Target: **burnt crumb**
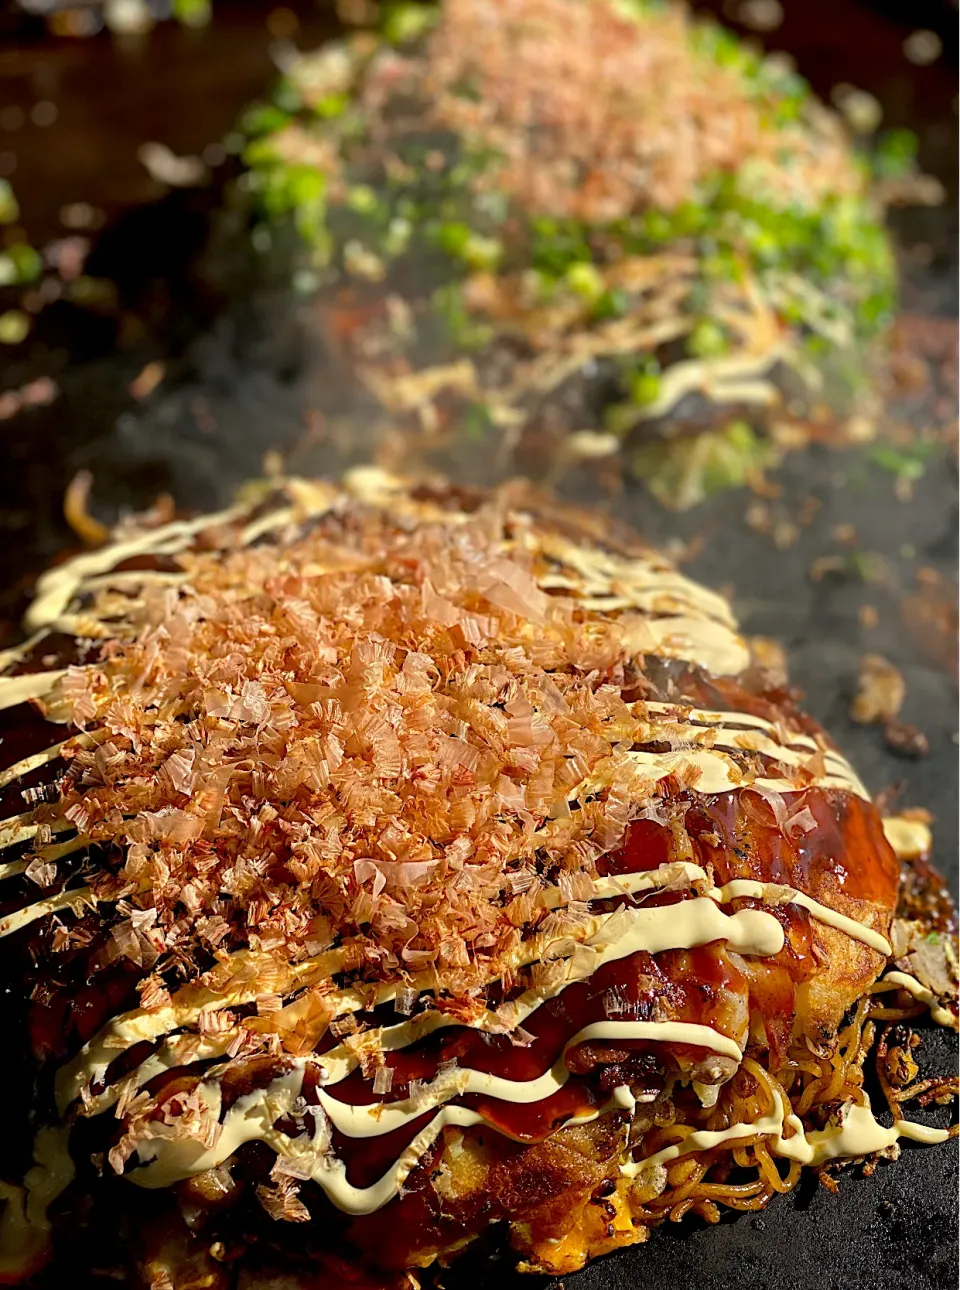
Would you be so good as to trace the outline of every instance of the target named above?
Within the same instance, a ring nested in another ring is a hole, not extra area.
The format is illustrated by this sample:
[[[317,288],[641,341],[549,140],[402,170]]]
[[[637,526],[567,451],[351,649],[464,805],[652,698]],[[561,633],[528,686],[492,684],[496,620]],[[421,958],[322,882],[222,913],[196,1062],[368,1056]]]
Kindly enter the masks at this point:
[[[928,737],[915,726],[898,719],[906,694],[906,685],[902,673],[882,656],[870,654],[861,659],[856,693],[851,704],[850,715],[857,724],[876,724],[882,727],[886,746],[894,755],[906,759],[916,760],[929,755],[930,747]]]
[[[926,856],[919,856],[901,864],[900,892],[896,914],[898,919],[906,919],[923,924],[928,931],[950,932],[956,929],[956,909],[948,888],[942,876]]]
[[[884,1200],[877,1206],[877,1211],[881,1218],[890,1219],[895,1213],[895,1206],[888,1200]]]
[[[896,1088],[905,1087],[918,1077],[919,1067],[911,1052],[919,1046],[919,1037],[912,1033],[906,1034],[895,1032],[896,1045],[887,1050],[884,1061],[885,1073],[890,1084]]]
[[[894,723],[902,707],[906,692],[905,682],[901,672],[886,659],[876,654],[867,654],[861,659],[857,682],[857,689],[850,708],[851,717],[857,724]]]
[[[616,1210],[609,1200],[595,1197],[591,1199],[591,1204],[600,1207],[607,1219],[612,1221],[616,1216]]]
[[[928,756],[930,752],[929,740],[925,733],[912,724],[896,721],[888,721],[884,728],[884,738],[887,748],[895,755],[904,759],[917,760]]]
[[[858,612],[858,620],[861,626],[866,629],[871,630],[877,627],[879,623],[879,614],[876,606],[869,604],[860,605]]]

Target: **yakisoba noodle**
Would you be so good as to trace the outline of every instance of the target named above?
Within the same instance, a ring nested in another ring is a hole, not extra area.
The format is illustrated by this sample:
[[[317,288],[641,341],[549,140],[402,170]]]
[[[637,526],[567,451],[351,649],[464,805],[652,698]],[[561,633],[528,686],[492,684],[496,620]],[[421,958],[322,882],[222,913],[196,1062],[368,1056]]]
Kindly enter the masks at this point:
[[[32,1137],[18,1144],[20,1173],[2,1184],[4,1274],[19,1279],[110,1234],[118,1273],[132,1282],[233,1290],[244,1268],[329,1286],[375,1262],[378,1281],[449,1258],[494,1221],[505,1221],[525,1267],[560,1274],[692,1211],[713,1222],[723,1207],[756,1210],[795,1185],[803,1167],[895,1154],[900,1138],[936,1143],[952,1133],[908,1119],[904,1105],[944,1101],[951,1082],[918,1079],[911,1041],[886,1030],[878,1042],[893,1125],[875,1118],[863,1081],[878,1019],[909,1019],[921,1004],[952,1025],[956,1006],[931,972],[930,946],[910,920],[895,921],[899,865],[865,787],[821,731],[765,680],[726,603],[617,528],[513,485],[489,495],[407,483],[366,469],[339,486],[298,480],[256,489],[220,516],[136,529],[43,575],[27,623],[30,639],[3,658],[0,949],[23,989],[6,1024],[37,1070]],[[919,829],[904,818],[885,827],[906,854]]]

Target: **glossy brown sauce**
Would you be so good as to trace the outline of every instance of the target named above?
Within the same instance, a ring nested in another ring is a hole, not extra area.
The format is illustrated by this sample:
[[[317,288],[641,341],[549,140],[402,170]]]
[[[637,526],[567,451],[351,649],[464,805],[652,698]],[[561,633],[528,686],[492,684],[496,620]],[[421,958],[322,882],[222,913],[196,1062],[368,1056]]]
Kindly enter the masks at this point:
[[[517,1081],[535,1080],[555,1064],[571,1037],[592,1023],[605,1020],[648,1021],[662,1018],[706,1025],[734,1038],[750,1010],[762,1013],[773,1053],[786,1047],[793,1027],[796,988],[815,971],[809,915],[795,906],[766,907],[784,926],[785,945],[778,955],[758,962],[729,954],[723,942],[651,955],[643,951],[610,963],[543,1004],[524,1021],[525,1043],[456,1025],[384,1056],[393,1076],[388,1094],[377,1094],[359,1069],[334,1087],[337,1100],[356,1106],[409,1098],[413,1081],[431,1082],[447,1063]],[[801,796],[816,818],[817,828],[791,841],[779,832],[770,806],[757,794],[731,793],[690,804],[686,818],[696,864],[712,867],[717,884],[736,878],[781,882],[814,893],[832,882],[848,896],[874,900],[896,890],[897,866],[884,841],[873,807],[844,795],[812,791],[787,796],[790,811]],[[571,1074],[564,1086],[551,1096],[529,1105],[474,1093],[456,1099],[508,1137],[525,1144],[543,1141],[568,1119],[594,1112],[609,1100],[613,1069],[627,1082],[655,1092],[669,1075],[688,1072],[709,1053],[686,1044],[629,1039],[603,1044],[588,1043],[566,1054]],[[107,1019],[129,1005],[138,967],[123,960],[96,971],[93,954],[80,951],[58,960],[76,984],[39,1000],[31,1010],[31,1035],[37,1056],[63,1058],[92,1036]],[[377,1181],[436,1112],[432,1108],[392,1133],[364,1139],[334,1135],[350,1183],[361,1188]],[[646,819],[632,824],[625,843],[601,862],[604,873],[644,872],[677,858],[673,832],[664,825]],[[283,1072],[283,1059],[255,1058],[230,1076],[223,1089],[225,1106]],[[151,1084],[151,1093],[192,1086],[203,1076],[195,1066],[165,1073]],[[669,905],[684,898],[681,892],[654,892],[645,905]],[[329,1033],[319,1047],[318,1058],[338,1041]],[[132,1055],[110,1072],[111,1078],[132,1066]]]
[[[177,556],[160,553],[145,553],[140,555],[130,556],[116,564],[110,572],[116,573],[123,572],[165,572],[172,573],[181,572],[183,567]]]
[[[9,672],[11,676],[25,675],[93,661],[99,657],[101,642],[92,642],[84,647],[76,637],[63,632],[51,632],[23,654]]]
[[[136,984],[142,976],[142,968],[127,959],[120,959],[99,972],[90,971],[79,956],[60,953],[54,960],[60,967],[59,977],[72,979],[70,985],[59,984],[49,992],[36,992],[35,1005],[30,1009],[29,1020],[32,1048],[38,1059],[64,1061],[92,1038],[112,1016],[137,1005]],[[78,981],[76,972],[84,973]]]
[[[67,738],[69,733],[69,727],[48,721],[33,703],[25,702],[0,711],[0,771],[8,769],[21,760],[45,750]]]
[[[652,1017],[657,998],[668,1000],[670,1019],[710,1025],[726,1034],[743,1007],[762,1014],[774,1064],[790,1043],[796,1007],[796,989],[816,971],[809,912],[796,906],[766,907],[784,927],[785,943],[779,954],[758,962],[728,953],[723,942],[651,956],[641,952],[610,964],[543,1005],[523,1023],[533,1042],[521,1049],[507,1039],[457,1027],[386,1058],[395,1073],[390,1094],[379,1099],[359,1071],[336,1086],[336,1098],[355,1105],[407,1097],[410,1079],[430,1080],[444,1060],[512,1079],[533,1079],[547,1071],[572,1035],[593,1021],[609,1019],[613,991],[615,1015],[639,1021]],[[728,793],[692,806],[686,818],[697,864],[712,866],[717,885],[738,878],[782,883],[813,894],[837,889],[852,898],[893,906],[898,880],[897,865],[874,807],[848,795],[813,790],[784,795],[788,813],[809,806],[817,827],[790,840],[780,832],[771,806],[756,794]],[[657,1089],[668,1072],[688,1071],[707,1054],[688,1045],[627,1040],[611,1045],[586,1044],[567,1054],[566,1063],[575,1073],[557,1094],[531,1106],[472,1094],[457,1100],[513,1139],[529,1143],[543,1141],[564,1121],[595,1109],[607,1100],[612,1065],[638,1084]],[[671,829],[644,819],[632,825],[625,844],[600,863],[604,874],[647,871],[679,858]],[[351,1182],[359,1186],[375,1181],[430,1118],[432,1110],[409,1126],[376,1140],[335,1138]],[[656,893],[645,904],[667,904],[682,898],[676,893]],[[410,1195],[393,1202],[405,1212],[419,1203]]]
[[[26,758],[44,751],[66,739],[70,733],[69,727],[47,721],[38,708],[28,701],[0,711],[0,773]],[[52,783],[65,768],[59,759],[27,773],[0,790],[0,819],[23,813],[30,805],[23,795],[23,790]]]

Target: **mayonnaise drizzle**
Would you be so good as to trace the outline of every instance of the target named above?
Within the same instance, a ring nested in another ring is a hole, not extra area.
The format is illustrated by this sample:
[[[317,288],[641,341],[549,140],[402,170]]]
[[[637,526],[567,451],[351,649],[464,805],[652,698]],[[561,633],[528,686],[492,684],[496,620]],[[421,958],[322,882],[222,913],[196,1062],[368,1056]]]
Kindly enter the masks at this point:
[[[236,1037],[236,1031],[232,1029],[227,1033],[207,1036],[191,1032],[172,1036],[153,1054],[128,1075],[107,1087],[97,1095],[87,1094],[81,1111],[86,1116],[98,1115],[120,1102],[124,1092],[141,1088],[157,1076],[175,1068],[225,1055]]]
[[[216,1143],[208,1148],[195,1139],[151,1139],[140,1144],[137,1154],[143,1165],[126,1175],[143,1188],[160,1188],[221,1164],[246,1141],[260,1140],[297,1165],[296,1175],[313,1179],[341,1211],[355,1215],[372,1213],[397,1195],[407,1177],[446,1125],[469,1126],[484,1122],[477,1112],[446,1102],[378,1181],[365,1189],[348,1184],[345,1163],[329,1150],[329,1133],[319,1124],[313,1138],[292,1139],[275,1128],[277,1121],[293,1110],[300,1088],[299,1072],[293,1070],[265,1088],[241,1097],[224,1118]],[[887,1149],[903,1137],[930,1145],[947,1140],[949,1131],[900,1120],[888,1129],[877,1121],[868,1103],[847,1105],[837,1125],[808,1133],[778,1090],[774,1110],[754,1122],[737,1124],[721,1130],[698,1130],[642,1160],[626,1160],[620,1172],[629,1179],[694,1151],[709,1150],[733,1141],[765,1138],[772,1153],[808,1165],[821,1165],[833,1159],[862,1157]],[[380,1115],[389,1121],[382,1128],[368,1108],[339,1105],[321,1091],[321,1104],[337,1128],[356,1137],[391,1131],[431,1108],[429,1100],[414,1108],[403,1102],[381,1109]],[[567,1047],[590,1038],[633,1037],[642,1023],[605,1022],[586,1028],[572,1039]],[[214,1081],[202,1085],[198,1096],[212,1123],[220,1117],[220,1088]],[[628,1109],[632,1098],[613,1098],[611,1108]]]
[[[279,1155],[297,1163],[297,1172],[314,1180],[341,1211],[354,1215],[374,1213],[397,1195],[403,1183],[446,1125],[468,1127],[482,1122],[476,1111],[448,1103],[419,1131],[395,1162],[376,1183],[366,1188],[356,1188],[347,1181],[345,1163],[327,1150],[326,1133],[293,1141],[274,1127],[276,1121],[291,1111],[300,1093],[300,1072],[296,1070],[265,1088],[243,1096],[226,1113],[215,1145],[208,1148],[195,1139],[153,1139],[141,1143],[137,1156],[145,1164],[126,1175],[134,1183],[152,1189],[165,1187],[210,1168],[230,1157],[243,1143],[256,1140],[266,1144]],[[220,1088],[216,1083],[202,1084],[200,1096],[210,1122],[214,1123],[220,1115]]]
[[[337,1100],[320,1088],[317,1095],[332,1125],[351,1138],[375,1137],[395,1130],[435,1106],[444,1104],[454,1096],[482,1094],[514,1104],[533,1104],[551,1096],[566,1084],[570,1074],[565,1062],[566,1053],[577,1045],[597,1040],[651,1039],[660,1042],[682,1043],[704,1048],[739,1062],[742,1055],[739,1045],[711,1027],[692,1023],[613,1020],[594,1023],[583,1028],[568,1040],[561,1054],[551,1068],[535,1079],[519,1081],[464,1068],[456,1070],[447,1077],[441,1076],[423,1090],[420,1096],[390,1103],[377,1102],[367,1105],[352,1105]],[[328,1074],[324,1088],[338,1081]],[[328,1070],[325,1059],[321,1058],[324,1069]]]
[[[63,740],[48,748],[24,758],[13,764],[0,773],[0,788],[3,788],[36,769],[55,761],[59,756],[64,746],[70,740]]]
[[[698,898],[670,906],[648,909],[623,908],[596,917],[584,947],[588,952],[588,961],[581,964],[571,957],[565,976],[547,991],[528,991],[500,1012],[487,1011],[471,1027],[499,1034],[517,1026],[547,999],[554,998],[575,981],[584,980],[604,965],[644,949],[652,954],[673,948],[692,948],[721,938],[740,953],[766,956],[778,952],[783,944],[783,928],[773,916],[758,910],[742,910],[732,915],[724,914],[710,898]],[[88,1082],[101,1080],[111,1062],[134,1043],[155,1039],[175,1028],[196,1022],[203,1011],[214,1011],[255,998],[263,989],[252,986],[190,1008],[178,1009],[175,1005],[150,1011],[138,1009],[106,1025],[56,1077],[57,1104],[63,1114]],[[464,1024],[450,1015],[432,1009],[397,1024],[368,1032],[386,1052],[404,1048],[439,1029]],[[343,1043],[322,1056],[328,1085],[344,1079],[360,1064],[354,1049]],[[562,942],[553,941],[558,951],[563,949]]]
[[[41,826],[34,821],[35,812],[32,810],[0,820],[0,851],[30,839],[35,836]],[[61,819],[45,822],[54,834],[72,830],[75,826],[69,821]]]
[[[364,1138],[392,1132],[436,1106],[440,1109],[384,1177],[371,1188],[355,1189],[346,1182],[345,1167],[324,1149],[315,1151],[309,1173],[337,1205],[351,1213],[369,1213],[391,1198],[445,1124],[477,1124],[479,1115],[450,1104],[452,1098],[475,1092],[516,1103],[536,1103],[561,1088],[569,1076],[564,1054],[577,1044],[598,1039],[646,1038],[699,1045],[740,1062],[740,1043],[709,1027],[677,1022],[604,1021],[591,1024],[570,1039],[552,1067],[535,1080],[517,1081],[465,1068],[442,1074],[414,1098],[356,1106],[340,1102],[328,1091],[358,1067],[359,1057],[346,1043],[321,1056],[325,1079],[317,1098],[328,1120],[346,1136]],[[748,909],[726,916],[718,905],[741,898],[762,899],[770,893],[778,902],[793,901],[882,952],[879,935],[787,887],[736,879],[701,896],[670,906],[649,909],[624,907],[596,919],[596,929],[585,946],[594,956],[546,993],[529,991],[509,1006],[510,1026],[518,1025],[545,1000],[609,962],[644,948],[651,952],[723,938],[744,953],[771,955],[783,946],[782,928],[768,913]],[[131,1180],[147,1187],[160,1187],[225,1161],[243,1142],[257,1138],[283,1154],[293,1149],[274,1126],[298,1098],[306,1058],[298,1060],[293,1071],[241,1099],[226,1115],[214,1148],[189,1140],[145,1141],[137,1150],[142,1166],[131,1171]],[[87,1079],[101,1079],[109,1063],[125,1048],[151,1034],[150,1013],[129,1014],[126,1033],[113,1022],[58,1080],[59,1103],[64,1112]],[[233,1035],[173,1037],[123,1082],[136,1090],[161,1071],[225,1053]],[[598,881],[596,895],[636,894],[678,881],[704,881],[707,874],[696,865],[664,865],[661,872],[620,875]],[[431,1011],[372,1033],[384,1052],[394,1051],[449,1025],[462,1024],[448,1015]],[[843,1140],[831,1134],[810,1138],[811,1161],[831,1149],[842,1155],[858,1118],[854,1116]],[[784,1121],[767,1119],[762,1126],[735,1126],[715,1140],[782,1131]],[[86,1114],[99,1114],[117,1101],[121,1091],[115,1086],[87,1101]],[[201,1100],[212,1109],[220,1101],[217,1078],[201,1082]],[[174,1009],[162,1009],[161,1028],[186,1022]],[[479,1028],[504,1028],[492,1012],[479,1022]],[[716,1144],[700,1130],[686,1143]],[[796,1133],[780,1151],[797,1154]],[[604,944],[614,919],[619,924],[615,938]],[[883,1130],[881,1147],[889,1144],[891,1131]]]
[[[735,675],[749,665],[749,654],[729,605],[721,596],[684,577],[655,551],[643,551],[628,557],[577,544],[554,532],[532,533],[528,529],[512,541],[504,540],[504,551],[519,544],[579,575],[575,587],[582,605],[602,611],[632,610],[629,624],[625,622],[625,651],[655,653],[696,663],[717,675]],[[173,523],[80,555],[42,574],[24,623],[39,638],[44,630],[65,630],[94,637],[103,635],[103,628],[91,614],[67,611],[83,593],[103,587],[112,574],[115,587],[134,588],[154,582],[178,580],[180,575],[150,571],[122,571],[122,583],[117,583],[116,565],[138,554],[171,555],[189,550],[198,532],[243,520],[251,508],[241,505],[216,514]],[[395,516],[450,525],[468,522],[469,516],[411,499],[403,482],[371,467],[348,473],[341,490],[326,484],[297,479],[283,481],[294,504],[278,507],[242,526],[240,544],[248,545],[264,535],[325,514],[350,497],[384,509]],[[543,588],[563,588],[563,573],[541,577]]]
[[[707,889],[706,897],[719,904],[740,898],[764,899],[771,896],[779,903],[799,903],[814,915],[882,952],[880,935],[789,888],[737,879],[721,888]],[[586,978],[605,963],[634,952],[640,941],[646,949],[655,943],[648,934],[655,910],[645,910],[646,927],[637,924],[578,971],[571,963],[566,978],[549,992],[528,991],[504,1009],[512,1026],[520,1025],[548,998],[556,997],[569,984]],[[83,1074],[99,1080],[117,1053],[139,1041],[157,1036],[136,1021],[136,1014],[128,1014],[127,1030],[112,1022],[102,1034],[99,1053],[96,1039],[87,1046],[81,1068],[73,1072],[73,1078],[58,1081],[62,1112],[78,1093]],[[162,1071],[225,1053],[237,1033],[233,1029],[223,1035],[202,1037],[192,1034],[174,1037],[126,1079],[135,1087],[141,1087]],[[597,881],[597,898],[648,891],[671,883],[675,875],[693,881],[706,879],[705,870],[687,863],[645,873],[623,875]],[[373,1032],[384,1051],[395,1051],[450,1025],[465,1024],[437,1011],[427,1011],[408,1021]],[[338,1082],[357,1068],[357,1057],[343,1044],[323,1056],[327,1087]],[[85,1102],[84,1114],[98,1114],[119,1099],[119,1086],[112,1086]],[[477,1084],[473,1072],[468,1090],[519,1101],[529,1100],[502,1082],[497,1093],[492,1084]],[[739,1058],[739,1047],[713,1031],[710,1050]],[[351,1114],[351,1123],[361,1123],[366,1116],[379,1117],[389,1109],[378,1102]],[[767,926],[762,933],[770,938],[764,948],[759,939],[751,945],[740,942],[740,951],[760,953],[778,940],[775,930]],[[499,1014],[490,1014],[473,1024],[476,1029],[502,1030]],[[347,1006],[337,1013],[371,1005],[361,998],[344,1000]],[[593,940],[600,940],[614,915],[602,918]],[[344,1113],[323,1105],[339,1128]],[[196,1015],[181,1013],[176,1017],[182,1025],[197,1020]],[[174,1017],[166,1017],[161,1024],[172,1029]],[[374,998],[376,1003],[388,1001],[387,992]],[[143,1013],[140,1020],[150,1022],[150,1013]],[[624,911],[635,917],[640,911]]]
[[[720,1130],[698,1130],[644,1159],[629,1161],[620,1167],[622,1175],[632,1178],[695,1151],[708,1150],[734,1141],[764,1137],[771,1153],[810,1166],[819,1166],[831,1160],[842,1158],[853,1159],[882,1151],[896,1143],[901,1137],[928,1144],[943,1142],[950,1136],[950,1132],[901,1119],[888,1129],[877,1121],[869,1105],[849,1104],[841,1114],[840,1124],[807,1133],[801,1121],[791,1110],[778,1089],[776,1107],[768,1114],[751,1123],[739,1123]],[[786,1126],[793,1130],[790,1137],[784,1135]]]
[[[897,989],[905,990],[920,1002],[927,1006],[931,1017],[937,1024],[956,1030],[958,1029],[958,1015],[940,1004],[934,992],[920,982],[916,977],[899,970],[894,970],[886,973],[872,988],[873,993],[885,992]]]
[[[541,1003],[610,962],[643,949],[654,954],[668,948],[689,948],[721,938],[741,953],[776,954],[783,945],[783,931],[775,919],[761,911],[744,910],[715,919],[709,909],[739,898],[799,904],[815,917],[886,955],[891,951],[881,934],[781,884],[736,880],[719,888],[704,888],[704,896],[667,907],[648,909],[624,908],[596,916],[584,929],[582,948],[595,953],[579,966],[572,959],[576,945],[568,939],[533,938],[515,966],[550,958],[571,958],[565,977],[548,992],[529,990],[495,1013],[489,1011],[471,1025],[497,1033],[521,1024]],[[207,992],[197,1004],[148,1010],[139,1009],[112,1020],[57,1076],[59,1108],[64,1112],[87,1082],[101,1080],[111,1060],[137,1042],[153,1040],[176,1028],[197,1023],[202,1013],[234,1007],[255,999],[260,991],[254,984],[215,996]],[[707,883],[706,870],[684,862],[660,866],[658,870],[612,876],[597,880],[594,891],[595,899],[638,894],[678,884]],[[374,1031],[386,1051],[404,1047],[447,1025],[466,1024],[436,1011],[426,1011],[404,1023]],[[337,1013],[374,1007],[394,999],[397,987],[384,986],[370,996],[353,991],[343,991]],[[342,1046],[323,1056],[328,1069],[349,1073],[358,1063],[348,1048]],[[310,981],[312,963],[296,965],[300,985]],[[559,891],[544,893],[547,908],[560,903]],[[322,957],[325,969],[332,968],[329,955]],[[110,1105],[108,1089],[98,1100]]]
[[[8,647],[0,651],[0,674],[6,673],[11,668],[21,661],[44,639],[50,634],[46,628],[42,628],[12,647]]]
[[[40,698],[49,693],[66,673],[66,669],[56,669],[50,671],[24,674],[11,677],[0,677],[0,710],[9,708],[35,698]]]
[[[780,792],[798,791],[799,786],[790,779],[764,775],[750,776],[744,774],[744,769],[730,753],[717,748],[698,748],[666,752],[631,751],[627,755],[639,772],[647,769],[654,772],[657,780],[671,773],[687,782],[697,792],[712,795],[755,785],[761,789]],[[816,787],[838,789],[854,793],[869,800],[869,795],[853,772],[833,773],[828,769],[826,774],[816,777]],[[778,759],[783,764],[802,765],[804,758],[782,749]]]
[[[318,1094],[323,1110],[334,1126],[350,1136],[364,1138],[390,1132],[419,1117],[442,1097],[443,1106],[377,1183],[361,1190],[347,1184],[345,1165],[330,1153],[326,1133],[293,1142],[273,1126],[292,1109],[300,1093],[302,1074],[298,1069],[243,1097],[226,1113],[215,1145],[207,1147],[195,1140],[146,1140],[136,1152],[144,1165],[128,1174],[131,1181],[148,1188],[162,1187],[225,1162],[243,1142],[260,1139],[280,1154],[296,1160],[339,1208],[350,1214],[372,1213],[398,1193],[400,1186],[446,1124],[466,1126],[484,1122],[477,1112],[451,1104],[450,1098],[469,1092],[481,1092],[520,1103],[535,1103],[559,1090],[570,1076],[562,1056],[552,1068],[537,1080],[511,1081],[476,1071],[459,1071],[443,1083],[434,1100],[429,1096],[386,1105],[352,1106],[336,1101],[321,1089]],[[609,1021],[586,1026],[569,1040],[564,1050],[594,1039],[647,1038],[700,1045],[740,1058],[738,1046],[706,1026],[675,1022],[656,1023]],[[216,1081],[206,1081],[197,1093],[210,1118],[219,1117],[220,1088]],[[579,1117],[578,1123],[595,1117]]]
[[[661,742],[666,738],[680,746],[668,752],[654,752],[638,749],[628,754],[639,782],[655,781],[672,773],[691,784],[699,793],[714,794],[755,785],[764,791],[791,792],[803,787],[837,788],[869,800],[869,794],[849,764],[839,754],[791,732],[781,736],[771,724],[764,723],[767,729],[741,730],[737,728],[751,719],[744,713],[707,714],[694,709],[687,711],[688,721],[678,718],[678,709],[654,704],[637,704],[636,712],[658,715],[662,711],[669,720],[649,724],[642,737],[647,742]],[[785,775],[754,775],[737,760],[759,752],[787,770],[805,770],[814,755],[823,754],[823,771],[812,776],[806,786]],[[61,741],[43,751],[22,759],[0,773],[1,788],[26,774],[56,759],[67,741]],[[579,784],[570,799],[603,786],[600,779]],[[96,732],[75,735],[73,740],[89,747],[99,741]],[[718,718],[708,725],[699,719],[709,716]]]
[[[812,758],[822,754],[830,786],[838,786],[836,781],[843,781],[841,786],[869,800],[869,795],[847,760],[836,750],[798,731],[780,728],[767,720],[745,713],[719,712],[649,701],[642,706],[647,713],[658,717],[671,729],[674,722],[679,738],[690,738],[692,743],[706,742],[711,749],[731,753],[759,752],[782,765],[793,767],[807,766]]]
[[[244,514],[245,507],[236,506],[223,511],[188,521],[176,521],[163,527],[146,531],[126,541],[121,541],[75,557],[46,571],[37,581],[35,596],[24,617],[24,625],[31,631],[58,627],[65,610],[85,585],[86,580],[113,571],[117,565],[134,556],[172,554],[185,550],[200,531],[229,523]]]
[[[805,894],[786,887],[778,889],[783,893],[782,899],[775,899],[775,903],[790,903],[804,908],[818,920],[843,932],[887,957],[892,953],[891,946],[884,936],[863,924],[824,905]],[[722,902],[744,897],[765,900],[775,897],[777,885],[742,879],[732,881],[709,894]]]
[[[69,1126],[41,1127],[34,1141],[34,1162],[25,1177],[23,1187],[0,1183],[0,1210],[0,1280],[6,1281],[9,1276],[16,1282],[41,1259],[50,1229],[47,1208],[69,1185],[75,1174],[75,1167],[68,1151]]]
[[[340,1102],[326,1091],[347,1077],[360,1064],[356,1053],[344,1043],[321,1057],[326,1081],[318,1095],[325,1114],[340,1131],[351,1137],[378,1136],[402,1126],[439,1103],[467,1093],[480,1093],[517,1103],[535,1103],[557,1091],[569,1076],[563,1055],[574,1045],[598,1038],[644,1038],[694,1044],[740,1061],[740,1044],[709,1027],[676,1022],[605,1021],[592,1024],[573,1037],[552,1067],[534,1081],[514,1081],[464,1068],[405,1101],[354,1106]],[[517,1026],[548,997],[554,997],[570,984],[609,962],[645,947],[652,952],[681,943],[690,946],[723,936],[745,953],[775,954],[784,942],[780,925],[763,911],[743,910],[729,917],[716,908],[720,902],[745,897],[762,898],[764,885],[740,880],[678,905],[649,909],[621,909],[603,918],[593,941],[600,940],[614,918],[620,919],[623,929],[615,941],[599,951],[580,973],[572,972],[546,995],[529,992],[511,1005],[510,1024]],[[277,1096],[289,1087],[289,1075],[243,1100],[242,1110],[229,1113],[215,1149],[200,1150],[178,1142],[148,1143],[139,1158],[152,1162],[147,1170],[135,1170],[132,1179],[150,1187],[164,1185],[179,1168],[194,1172],[224,1161],[248,1135],[261,1136],[265,1106],[275,1109]],[[181,1036],[170,1041],[126,1080],[133,1088],[141,1087],[162,1070],[226,1052],[233,1034],[213,1037]],[[87,1060],[59,1090],[62,1111],[69,1105],[83,1075],[101,1078],[107,1066],[125,1046],[148,1036],[138,1025],[122,1039],[115,1031],[102,1037],[102,1056],[96,1061],[96,1043],[88,1047]],[[374,1033],[383,1051],[396,1051],[438,1029],[462,1023],[435,1010]],[[317,1178],[338,1205],[368,1205],[375,1199],[369,1188],[362,1199],[345,1188],[345,1179],[337,1169],[319,1165]],[[607,880],[603,892],[641,891],[653,887],[653,874],[630,874]],[[98,1114],[117,1101],[120,1089],[110,1088],[88,1102],[85,1113]],[[423,1147],[424,1151],[445,1123],[462,1123],[459,1113],[452,1119],[445,1111],[427,1127],[436,1130]],[[278,1110],[263,1140],[276,1147],[281,1138],[271,1126],[283,1112]],[[695,865],[683,866],[687,878],[706,877]],[[214,1081],[204,1082],[205,1098],[215,1098]],[[778,899],[803,895],[777,886]],[[724,921],[715,924],[710,908]],[[679,922],[687,934],[678,937]],[[403,1173],[406,1155],[397,1168]]]
[[[348,1137],[364,1139],[395,1131],[436,1107],[459,1114],[464,1109],[450,1106],[452,1099],[470,1093],[480,1093],[516,1104],[535,1104],[559,1091],[571,1076],[563,1058],[569,1049],[592,1040],[649,1039],[700,1046],[740,1060],[739,1046],[709,1027],[690,1023],[670,1022],[607,1021],[590,1024],[570,1038],[557,1062],[540,1077],[525,1081],[511,1080],[487,1073],[464,1069],[441,1075],[420,1096],[388,1104],[351,1105],[337,1100],[324,1091],[337,1077],[330,1075],[316,1095],[329,1121]],[[291,1110],[301,1090],[303,1068],[311,1058],[299,1059],[295,1069],[241,1099],[227,1114],[215,1145],[203,1149],[198,1143],[181,1144],[180,1140],[147,1141],[137,1154],[147,1167],[131,1172],[131,1180],[148,1187],[162,1186],[225,1162],[241,1142],[257,1137],[286,1155],[288,1139],[273,1128],[276,1121]],[[201,1104],[213,1108],[220,1102],[219,1083],[214,1079],[201,1084],[198,1094]],[[326,1191],[331,1172],[325,1167],[318,1180]],[[471,1111],[469,1123],[479,1123],[483,1118]],[[465,1121],[446,1118],[445,1123]],[[319,1059],[328,1072],[325,1057]]]
[[[38,901],[0,919],[0,938],[7,936],[43,917],[69,909],[76,913],[81,913],[84,909],[95,907],[98,901],[90,888],[83,887],[73,890],[65,891]]]

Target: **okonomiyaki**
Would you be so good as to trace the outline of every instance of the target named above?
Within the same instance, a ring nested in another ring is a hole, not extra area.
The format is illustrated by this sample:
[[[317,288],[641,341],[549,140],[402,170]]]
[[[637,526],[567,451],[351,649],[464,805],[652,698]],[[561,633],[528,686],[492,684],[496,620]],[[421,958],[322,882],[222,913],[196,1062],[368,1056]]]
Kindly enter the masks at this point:
[[[23,645],[2,656],[0,947],[4,962],[3,1025],[16,1119],[7,1122],[0,1224],[3,1278],[21,1283],[73,1262],[154,1289],[413,1285],[498,1223],[527,1270],[563,1274],[691,1212],[715,1222],[723,1207],[757,1211],[814,1167],[829,1185],[841,1163],[896,1155],[900,1140],[939,1143],[954,1131],[907,1119],[904,1103],[949,1101],[950,1080],[919,1081],[905,1022],[922,1010],[957,1026],[950,907],[904,899],[900,858],[923,858],[930,836],[920,816],[884,820],[853,768],[803,710],[768,651],[742,637],[729,605],[615,523],[512,483],[490,493],[399,479],[367,467],[338,484],[296,479],[251,486],[229,510],[192,519],[125,521],[108,544],[65,561],[39,579]],[[871,1109],[864,1064],[878,1042],[889,1112]]]

